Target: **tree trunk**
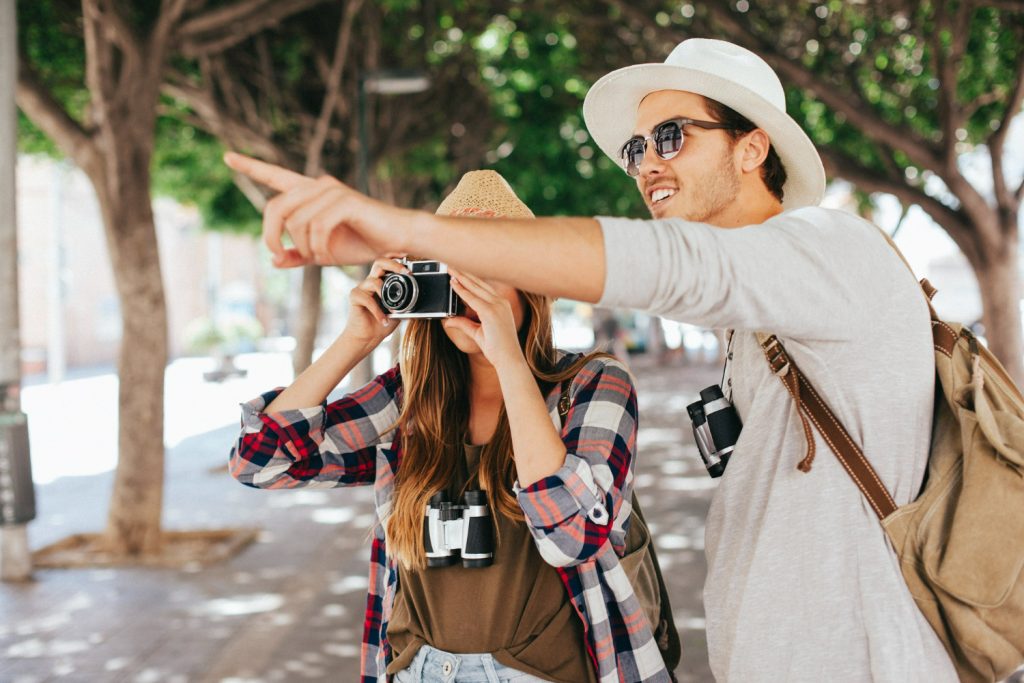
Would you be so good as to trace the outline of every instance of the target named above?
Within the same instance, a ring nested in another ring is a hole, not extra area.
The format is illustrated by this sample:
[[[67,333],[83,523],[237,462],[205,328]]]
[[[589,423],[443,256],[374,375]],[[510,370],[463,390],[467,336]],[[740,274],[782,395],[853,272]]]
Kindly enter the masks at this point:
[[[311,365],[318,331],[321,312],[322,266],[311,265],[304,267],[299,316],[296,333],[296,346],[293,356],[293,369],[296,377]],[[353,390],[367,384],[373,377],[372,354],[354,367],[346,379],[348,389]],[[364,278],[369,270],[365,266],[360,269],[359,279]]]
[[[119,134],[116,145],[107,145],[103,180],[94,180],[103,214],[115,281],[120,300],[123,328],[118,366],[119,386],[119,455],[105,536],[112,552],[134,555],[155,553],[160,547],[164,460],[164,376],[168,353],[166,303],[151,203],[149,166],[152,135],[138,131],[139,135]]]
[[[1018,238],[1015,231],[1006,234],[1005,240],[999,245],[999,250],[989,254],[984,265],[974,268],[979,285],[983,307],[983,322],[989,349],[994,353],[1017,384],[1024,386],[1024,360],[1021,355],[1022,343],[1020,300],[1021,296],[1018,257]]]
[[[296,334],[296,345],[293,355],[293,369],[296,377],[312,363],[312,357],[318,332],[319,320],[321,312],[322,266],[317,265],[311,265],[303,267],[301,294]]]

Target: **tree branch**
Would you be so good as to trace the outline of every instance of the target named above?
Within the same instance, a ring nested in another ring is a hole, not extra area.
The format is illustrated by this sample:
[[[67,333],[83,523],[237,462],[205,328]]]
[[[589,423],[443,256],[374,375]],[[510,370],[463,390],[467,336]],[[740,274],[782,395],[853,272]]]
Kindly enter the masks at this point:
[[[975,98],[973,102],[967,104],[962,107],[964,119],[969,121],[980,108],[1000,101],[1003,96],[1003,91],[997,87],[997,89],[987,92]]]
[[[1015,116],[1019,114],[1024,103],[1024,55],[1022,55],[1015,71],[1015,83],[1012,93],[1007,101],[1007,107],[1000,122],[998,127],[989,138],[988,144],[993,172],[994,190],[997,202],[1001,209],[1015,214],[1019,209],[1024,183],[1014,194],[1008,186],[1003,166],[1005,145],[1011,124]]]
[[[83,0],[83,32],[85,47],[85,66],[86,84],[90,93],[91,102],[90,113],[95,124],[102,127],[105,123],[107,116],[107,98],[115,89],[111,78],[113,66],[113,58],[110,44],[101,37],[101,13],[95,0]]]
[[[260,94],[264,103],[265,113],[264,117],[269,123],[273,114],[273,104],[282,101],[281,95],[276,83],[275,74],[266,35],[262,33],[256,36],[255,41],[258,62],[259,66],[257,79],[260,84]]]
[[[731,9],[709,2],[708,7],[715,21],[736,41],[755,51],[771,65],[781,77],[792,85],[811,93],[830,108],[833,112],[842,113],[852,125],[863,131],[866,135],[906,154],[911,162],[922,167],[939,171],[942,167],[942,160],[937,150],[918,134],[905,125],[895,126],[887,123],[874,113],[874,108],[862,99],[853,88],[845,92],[837,88],[824,87],[818,76],[799,63],[779,52],[776,46],[762,40],[732,16]]]
[[[26,116],[55,143],[78,166],[87,172],[96,164],[96,148],[91,135],[74,119],[65,110],[42,83],[26,58],[21,58],[19,62],[18,81],[16,91],[16,103]]]
[[[947,0],[939,0],[935,4],[935,25],[930,37],[930,41],[936,72],[940,85],[938,89],[939,99],[938,116],[943,141],[942,156],[944,173],[956,170],[956,130],[962,127],[963,116],[957,101],[957,72],[966,47],[966,41],[969,34],[970,4],[961,0],[957,9],[956,18],[951,20],[947,13],[949,4]],[[951,37],[951,45],[947,55],[943,45],[943,35],[947,30]]]
[[[247,149],[257,156],[272,162],[281,163],[284,159],[279,148],[270,141],[269,136],[254,130],[244,123],[231,116],[223,116],[211,93],[180,80],[174,82],[167,81],[162,87],[163,92],[168,96],[185,102],[198,115],[195,124],[224,141],[227,145],[239,149]]]
[[[906,205],[918,205],[943,228],[964,252],[972,262],[976,264],[979,252],[968,216],[961,210],[953,209],[921,190],[894,179],[880,176],[866,171],[859,163],[834,149],[823,147],[820,151],[828,173],[830,177],[840,177],[850,182],[863,191],[884,193],[893,195]]]
[[[151,69],[156,69],[158,73],[152,73],[151,77],[159,79],[165,62],[168,44],[187,7],[189,0],[162,0],[161,8],[157,22],[150,36],[148,43],[148,58],[147,63]]]
[[[83,14],[88,7],[92,14],[98,21],[108,41],[116,45],[127,56],[131,59],[137,61],[141,59],[140,39],[135,30],[116,9],[109,0],[99,0],[99,3],[88,0],[83,3]]]
[[[330,69],[325,80],[326,90],[319,115],[307,147],[305,174],[311,176],[319,174],[322,170],[322,154],[336,102],[339,98],[342,82],[342,76],[350,47],[352,30],[355,18],[362,6],[362,0],[351,0],[346,4],[339,28],[335,50]]]
[[[178,31],[178,37],[184,39],[191,38],[201,34],[219,32],[249,18],[255,13],[264,11],[268,5],[273,4],[273,0],[241,0],[237,2],[210,10],[201,15],[182,23]]]
[[[250,92],[227,68],[223,58],[210,59],[203,57],[199,62],[208,64],[209,68],[204,74],[207,79],[211,95],[219,88],[222,95],[222,102],[231,110],[233,104],[233,113],[250,128],[268,137],[272,135],[272,127],[263,119],[257,103]]]
[[[223,51],[292,15],[301,12],[325,1],[325,0],[245,0],[231,5],[212,10],[183,24],[177,34],[181,44],[180,51],[185,57],[193,58]]]

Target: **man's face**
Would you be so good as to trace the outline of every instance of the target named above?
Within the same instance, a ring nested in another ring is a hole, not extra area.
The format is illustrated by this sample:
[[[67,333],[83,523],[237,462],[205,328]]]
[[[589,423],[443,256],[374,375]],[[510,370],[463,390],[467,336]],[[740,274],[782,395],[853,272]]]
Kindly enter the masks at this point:
[[[649,142],[636,179],[637,185],[653,218],[675,217],[697,222],[716,224],[716,220],[736,199],[740,191],[740,171],[734,156],[734,146],[727,130],[705,129],[690,125],[685,127],[682,147],[676,156],[669,160],[662,159],[654,152],[653,142]],[[651,93],[639,104],[634,135],[650,135],[657,125],[668,120],[683,117],[706,121],[713,120],[701,96],[689,92],[667,90]]]

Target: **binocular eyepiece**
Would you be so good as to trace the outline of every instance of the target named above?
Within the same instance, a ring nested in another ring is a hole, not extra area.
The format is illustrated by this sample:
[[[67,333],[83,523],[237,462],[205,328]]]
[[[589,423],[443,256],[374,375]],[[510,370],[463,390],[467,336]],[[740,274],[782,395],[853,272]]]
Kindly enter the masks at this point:
[[[460,505],[450,502],[446,493],[442,491],[433,495],[426,506],[424,518],[424,542],[428,567],[443,567],[453,565],[460,560],[465,568],[478,568],[490,566],[493,562],[494,544],[494,530],[485,492],[481,490],[467,490],[463,497],[464,504]]]
[[[699,400],[687,406],[698,450],[703,461],[711,477],[720,477],[724,471],[740,434],[742,426],[739,416],[733,405],[725,398],[720,386],[716,384],[701,391]]]

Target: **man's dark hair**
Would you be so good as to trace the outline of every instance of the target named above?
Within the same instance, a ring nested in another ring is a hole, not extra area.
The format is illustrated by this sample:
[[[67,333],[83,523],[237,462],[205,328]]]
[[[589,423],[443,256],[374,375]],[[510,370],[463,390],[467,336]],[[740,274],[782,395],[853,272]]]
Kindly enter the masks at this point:
[[[758,128],[754,123],[731,108],[717,101],[704,97],[707,108],[714,119],[729,126],[727,133],[735,140]],[[780,158],[771,144],[766,158],[761,167],[761,177],[769,192],[781,202],[783,198],[783,188],[787,178],[787,174]]]

